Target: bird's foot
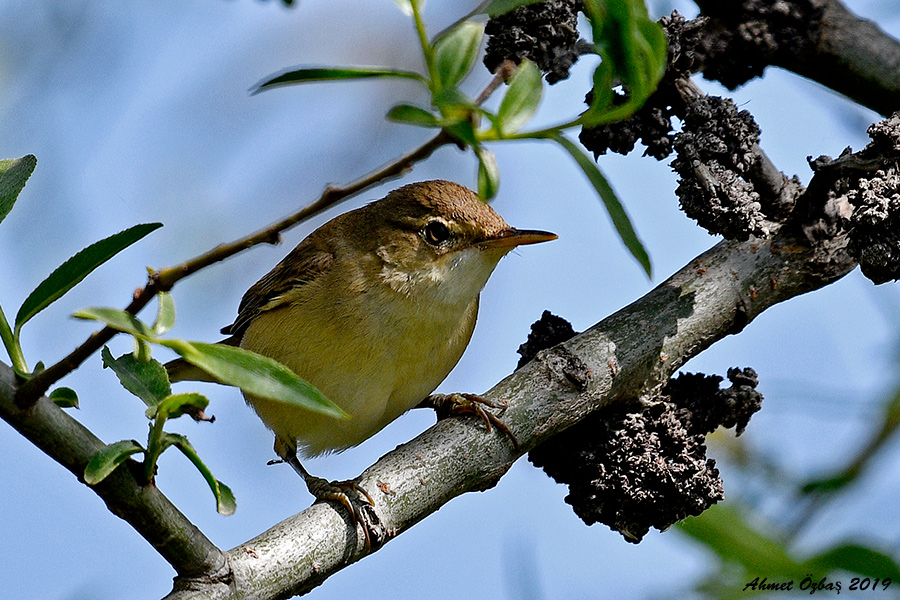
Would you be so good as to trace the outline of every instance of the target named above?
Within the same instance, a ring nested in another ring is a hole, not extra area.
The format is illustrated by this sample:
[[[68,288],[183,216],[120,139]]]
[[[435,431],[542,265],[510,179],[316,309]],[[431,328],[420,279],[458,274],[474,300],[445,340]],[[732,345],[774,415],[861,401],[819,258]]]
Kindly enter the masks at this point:
[[[282,461],[288,463],[303,479],[309,491],[317,500],[326,501],[336,501],[347,509],[354,529],[358,524],[362,527],[365,538],[365,550],[370,551],[377,550],[386,540],[388,533],[374,509],[374,501],[368,492],[356,482],[351,480],[339,481],[331,481],[311,475],[302,465],[291,447],[277,441],[276,450],[281,456]]]
[[[450,394],[433,394],[424,400],[419,406],[435,409],[439,420],[452,415],[471,414],[480,418],[489,432],[495,427],[506,435],[511,441],[516,451],[520,447],[515,437],[504,422],[489,409],[497,410],[501,412],[509,406],[508,402],[501,400],[491,400],[475,394],[463,393],[454,393]]]
[[[317,500],[338,502],[346,508],[354,525],[358,525],[362,527],[365,538],[365,549],[370,550],[377,550],[384,542],[387,536],[387,532],[374,510],[374,501],[368,492],[356,482],[351,480],[337,481],[331,481],[306,474],[304,479],[310,492]]]

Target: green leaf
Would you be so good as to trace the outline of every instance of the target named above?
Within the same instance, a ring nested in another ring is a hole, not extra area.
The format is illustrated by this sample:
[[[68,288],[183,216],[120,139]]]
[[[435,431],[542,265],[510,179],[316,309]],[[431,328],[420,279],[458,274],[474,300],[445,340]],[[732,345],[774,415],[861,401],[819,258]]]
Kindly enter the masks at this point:
[[[605,2],[601,0],[585,0],[582,6],[592,26],[594,46],[602,61],[594,76],[593,98],[590,108],[582,116],[579,123],[590,126],[594,126],[624,119],[640,108],[656,88],[664,72],[667,48],[665,36],[660,25],[649,18],[643,0],[623,0],[615,2]],[[625,102],[613,105],[612,85],[619,83],[626,87],[629,95]]]
[[[572,142],[560,133],[551,138],[556,141],[572,156],[588,178],[602,200],[617,232],[626,247],[644,269],[648,277],[652,277],[652,268],[648,254],[639,239],[624,208],[607,180],[592,159],[584,153]]]
[[[418,73],[382,67],[327,68],[310,67],[288,70],[281,73],[272,75],[262,81],[251,89],[251,93],[255,94],[270,88],[303,83],[322,81],[332,81],[352,79],[377,78],[385,78],[390,77],[410,79],[426,82],[425,78]]]
[[[148,407],[154,407],[171,395],[171,387],[164,367],[159,361],[153,360],[144,362],[135,358],[132,353],[124,354],[117,359],[113,357],[107,346],[101,352],[104,367],[110,368],[116,375],[124,388],[142,400]]]
[[[657,22],[643,17],[637,24],[640,35],[647,44],[643,49],[641,64],[645,70],[645,77],[650,87],[649,93],[653,92],[665,73],[668,48],[668,41],[661,25]]]
[[[186,414],[191,415],[196,415],[201,413],[208,406],[209,402],[208,398],[201,394],[193,392],[169,395],[156,406],[148,409],[148,416],[151,418],[161,418],[165,419],[176,418]]]
[[[48,397],[58,406],[61,408],[79,408],[78,398],[76,393],[73,389],[66,387],[60,387],[51,391]]]
[[[205,478],[217,501],[217,511],[224,516],[232,515],[236,509],[236,501],[231,489],[223,483],[215,478],[209,469],[202,461],[196,451],[185,436],[177,434],[165,433],[162,440],[165,445],[174,445],[186,455]]]
[[[533,117],[540,103],[543,90],[541,72],[534,63],[526,59],[520,64],[510,82],[506,93],[497,112],[497,116],[501,130],[501,135],[515,133]]]
[[[158,341],[182,356],[187,362],[201,368],[222,383],[239,387],[248,394],[301,407],[316,412],[340,418],[350,418],[347,414],[331,402],[316,388],[295,374],[288,368],[274,360],[240,348],[218,344],[210,344],[177,340]]]
[[[16,316],[15,323],[16,333],[32,317],[58,299],[98,267],[126,248],[162,226],[161,222],[135,226],[94,243],[79,252],[51,273],[24,301]]]
[[[72,316],[79,319],[100,321],[112,328],[135,336],[147,340],[151,340],[156,337],[152,328],[147,325],[131,314],[121,310],[112,308],[93,307],[77,310]]]
[[[398,122],[402,122],[418,126],[429,127],[438,127],[439,123],[438,118],[430,112],[424,109],[414,106],[406,104],[400,104],[391,108],[386,117],[387,119]]]
[[[807,575],[804,565],[792,557],[784,542],[751,526],[739,511],[722,505],[715,505],[698,517],[690,517],[676,524],[681,531],[701,542],[725,561],[741,565],[747,573],[763,574],[773,579],[777,576],[796,576],[801,578]]]
[[[888,555],[866,547],[851,543],[837,546],[807,561],[808,568],[822,572],[831,572],[839,570],[855,573],[873,578],[889,578],[896,582],[900,580],[900,567],[896,561]]]
[[[443,123],[443,129],[461,143],[467,146],[474,147],[478,145],[478,140],[475,128],[469,119],[462,118],[448,121]]]
[[[12,159],[0,160],[0,222],[2,222],[12,209],[19,195],[36,166],[36,157],[31,154],[18,159]]]
[[[484,25],[471,21],[465,21],[438,40],[434,48],[434,60],[440,80],[440,87],[443,89],[455,87],[471,70],[477,58],[484,32]]]
[[[175,305],[172,296],[169,292],[159,292],[157,295],[158,306],[157,317],[152,329],[156,335],[161,335],[171,330],[175,323],[176,317]]]
[[[440,123],[441,127],[463,144],[469,146],[475,146],[479,144],[475,126],[476,118],[482,113],[466,96],[453,87],[434,94],[432,98],[433,104],[438,108],[442,117]]]
[[[498,190],[500,182],[500,174],[495,155],[492,151],[481,146],[475,146],[475,152],[479,161],[478,174],[478,193],[482,200],[488,201],[495,196]]]
[[[85,468],[84,477],[86,484],[94,485],[102,481],[130,456],[144,451],[143,447],[137,442],[133,440],[125,440],[106,445],[92,457]]]
[[[478,13],[488,15],[492,18],[502,15],[517,8],[540,2],[545,0],[490,0],[484,3],[479,8]]]

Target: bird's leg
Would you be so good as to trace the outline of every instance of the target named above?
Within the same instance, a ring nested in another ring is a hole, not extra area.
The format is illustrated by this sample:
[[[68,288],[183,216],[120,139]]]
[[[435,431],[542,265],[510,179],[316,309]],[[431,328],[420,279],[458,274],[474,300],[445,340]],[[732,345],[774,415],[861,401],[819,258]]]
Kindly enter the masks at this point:
[[[491,431],[493,426],[504,433],[511,441],[516,451],[520,447],[515,437],[504,422],[489,409],[494,409],[501,412],[508,407],[508,403],[502,400],[496,401],[485,398],[475,394],[463,393],[453,393],[451,394],[432,394],[420,403],[417,407],[424,408],[431,408],[435,410],[439,420],[452,415],[465,414],[472,414],[480,418],[489,432]]]
[[[337,501],[346,508],[350,515],[354,526],[361,525],[365,536],[365,546],[367,550],[376,549],[381,546],[386,536],[386,532],[377,515],[372,509],[374,501],[367,491],[353,480],[331,481],[311,475],[299,461],[294,447],[277,437],[275,445],[276,453],[280,456],[282,461],[290,465],[298,475],[302,477],[309,491],[317,500],[328,501]]]

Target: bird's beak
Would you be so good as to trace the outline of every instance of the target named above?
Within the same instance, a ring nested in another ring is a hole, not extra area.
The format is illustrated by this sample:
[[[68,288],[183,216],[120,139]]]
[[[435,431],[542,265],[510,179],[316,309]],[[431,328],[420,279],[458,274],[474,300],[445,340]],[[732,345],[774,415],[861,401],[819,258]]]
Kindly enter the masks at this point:
[[[480,242],[476,245],[481,248],[511,248],[521,245],[534,244],[554,240],[558,238],[556,234],[549,232],[537,230],[522,230],[514,228],[509,228],[501,231],[489,239]]]

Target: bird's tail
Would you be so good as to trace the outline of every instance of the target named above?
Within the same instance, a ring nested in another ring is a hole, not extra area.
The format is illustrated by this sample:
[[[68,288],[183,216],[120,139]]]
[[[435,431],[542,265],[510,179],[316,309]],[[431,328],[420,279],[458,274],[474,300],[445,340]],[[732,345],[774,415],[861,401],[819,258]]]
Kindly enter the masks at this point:
[[[188,362],[181,358],[170,361],[165,366],[170,382],[185,381],[200,381],[218,383],[216,378],[202,369]],[[217,343],[232,346],[239,346],[241,339],[237,336],[232,336]]]

